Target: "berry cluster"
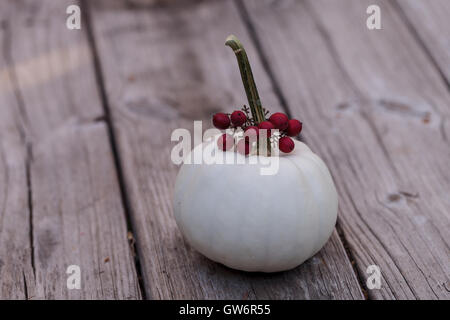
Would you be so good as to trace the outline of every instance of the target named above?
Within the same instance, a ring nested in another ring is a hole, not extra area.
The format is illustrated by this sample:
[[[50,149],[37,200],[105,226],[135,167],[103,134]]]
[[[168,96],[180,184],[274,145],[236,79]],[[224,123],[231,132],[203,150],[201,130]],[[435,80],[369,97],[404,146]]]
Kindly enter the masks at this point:
[[[277,143],[280,150],[285,153],[290,153],[295,147],[294,141],[290,138],[298,135],[302,129],[302,123],[296,119],[289,119],[284,113],[278,112],[273,114],[267,119],[258,123],[250,116],[248,107],[244,106],[242,110],[237,110],[230,114],[220,113],[216,113],[213,117],[213,125],[217,128],[223,130],[230,128],[234,129],[241,128],[244,130],[244,139],[239,140],[236,146],[237,151],[244,155],[249,154],[252,146],[250,144],[250,137],[259,137],[259,129],[263,129],[267,130],[267,135],[272,143]],[[221,150],[226,151],[231,149],[235,145],[235,140],[232,135],[225,133],[218,140],[218,145]],[[274,136],[271,130],[278,129],[280,134]],[[268,112],[264,110],[266,116]]]

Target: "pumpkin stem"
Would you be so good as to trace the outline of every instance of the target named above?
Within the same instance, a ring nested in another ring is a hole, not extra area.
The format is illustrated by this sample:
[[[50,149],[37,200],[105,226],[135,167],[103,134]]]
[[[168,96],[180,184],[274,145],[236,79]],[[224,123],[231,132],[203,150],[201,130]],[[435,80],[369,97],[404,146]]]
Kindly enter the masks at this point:
[[[242,80],[245,90],[253,118],[257,124],[265,120],[265,115],[261,103],[255,82],[253,76],[250,64],[245,50],[241,42],[233,35],[229,35],[226,40],[225,44],[231,48],[232,48],[237,58]]]
[[[252,70],[245,50],[242,44],[237,37],[233,35],[229,35],[226,40],[225,45],[230,47],[234,52],[236,56],[238,63],[241,75],[242,80],[245,90],[249,104],[253,119],[258,124],[265,120],[265,113],[262,107],[257,88],[253,76]],[[267,155],[270,156],[271,150],[270,140],[268,137],[267,142]],[[258,143],[258,151],[259,149],[259,141]]]

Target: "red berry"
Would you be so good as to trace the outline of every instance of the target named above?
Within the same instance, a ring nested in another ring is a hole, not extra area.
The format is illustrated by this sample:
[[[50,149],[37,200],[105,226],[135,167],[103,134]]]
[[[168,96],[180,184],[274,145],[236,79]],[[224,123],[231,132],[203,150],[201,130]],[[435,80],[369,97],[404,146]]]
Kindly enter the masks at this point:
[[[269,119],[269,120],[275,127],[275,128],[280,130],[281,131],[285,130],[288,126],[288,124],[289,118],[283,113],[278,112],[273,114],[272,114]]]
[[[216,113],[213,117],[213,124],[216,128],[221,129],[227,129],[230,125],[230,121],[229,116],[223,113]]]
[[[241,126],[246,122],[247,118],[244,112],[240,111],[236,110],[238,111],[234,111],[231,115],[231,121],[234,126]]]
[[[224,151],[230,150],[233,147],[234,143],[234,139],[231,135],[227,134],[222,134],[217,141],[218,148]]]
[[[274,125],[271,122],[267,121],[262,121],[258,126],[259,129],[267,130],[267,137],[270,137],[271,135],[271,129],[275,129]]]
[[[292,119],[288,121],[288,128],[287,126],[286,134],[289,136],[296,136],[301,132],[302,128],[302,124],[299,120],[295,119]]]
[[[294,149],[295,145],[294,141],[289,137],[283,137],[279,139],[279,148],[282,152],[286,153],[289,153]]]
[[[239,153],[243,155],[248,155],[250,152],[250,143],[249,143],[243,139],[241,139],[237,144],[236,148]]]

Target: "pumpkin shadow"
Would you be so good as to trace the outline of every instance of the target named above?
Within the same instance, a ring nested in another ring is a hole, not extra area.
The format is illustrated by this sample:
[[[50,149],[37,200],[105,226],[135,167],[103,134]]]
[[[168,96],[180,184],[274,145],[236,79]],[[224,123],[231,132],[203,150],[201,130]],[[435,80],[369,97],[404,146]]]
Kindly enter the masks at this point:
[[[200,269],[207,269],[208,276],[214,281],[221,283],[228,283],[227,288],[234,287],[234,289],[243,292],[239,297],[236,292],[229,292],[225,298],[236,298],[245,300],[248,299],[302,299],[306,298],[319,299],[323,299],[327,294],[323,291],[321,296],[310,296],[310,287],[315,285],[317,273],[316,260],[318,258],[313,257],[307,260],[299,266],[289,270],[269,273],[261,272],[252,272],[233,269],[222,264],[211,260],[196,252],[198,256],[197,262],[201,265]],[[311,290],[311,292],[316,292],[316,290]]]
[[[169,273],[180,272],[189,276],[193,282],[189,283],[197,289],[189,291],[196,296],[182,296],[186,299],[270,299],[333,299],[330,289],[323,286],[324,268],[326,268],[323,248],[315,255],[298,266],[289,270],[271,273],[259,272],[250,272],[233,269],[222,264],[209,259],[194,249],[180,234],[176,239],[177,255],[182,255],[184,263],[171,266]],[[175,288],[179,284],[173,283]]]

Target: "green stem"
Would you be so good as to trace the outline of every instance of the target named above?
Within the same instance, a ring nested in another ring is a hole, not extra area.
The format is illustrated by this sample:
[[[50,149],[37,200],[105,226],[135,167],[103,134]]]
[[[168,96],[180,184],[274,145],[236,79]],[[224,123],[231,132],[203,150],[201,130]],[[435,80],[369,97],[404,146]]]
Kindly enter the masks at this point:
[[[227,37],[225,44],[226,45],[232,48],[237,58],[242,80],[246,93],[249,104],[250,109],[254,120],[259,123],[265,120],[265,115],[261,103],[255,82],[253,76],[250,64],[247,55],[243,46],[241,42],[233,34]]]

